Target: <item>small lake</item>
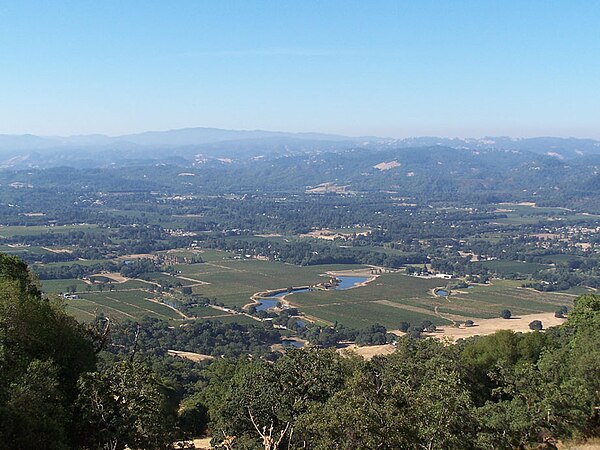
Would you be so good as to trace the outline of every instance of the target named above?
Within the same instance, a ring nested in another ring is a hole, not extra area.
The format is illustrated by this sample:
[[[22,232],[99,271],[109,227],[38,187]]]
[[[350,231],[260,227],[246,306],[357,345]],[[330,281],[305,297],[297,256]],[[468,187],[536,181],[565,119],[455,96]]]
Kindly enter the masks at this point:
[[[280,292],[257,300],[259,304],[256,309],[258,311],[268,310],[275,307],[279,300],[276,299],[289,295],[311,291],[307,288],[302,288],[290,292],[286,291]],[[340,283],[336,286],[335,290],[343,290],[352,288],[359,284],[368,280],[369,279],[366,277],[338,276]]]
[[[304,343],[303,342],[291,339],[283,339],[281,342],[281,344],[285,347],[289,347],[300,348],[304,347]]]
[[[449,292],[447,290],[441,289],[439,289],[435,291],[435,293],[436,295],[444,297],[448,297],[449,296]]]
[[[369,279],[366,277],[361,277],[341,276],[336,277],[341,281],[336,288],[336,290],[343,290],[352,288],[359,284],[364,282]]]
[[[264,298],[257,300],[259,304],[257,305],[256,310],[259,311],[264,311],[273,308],[277,306],[278,300],[271,300],[267,298]]]

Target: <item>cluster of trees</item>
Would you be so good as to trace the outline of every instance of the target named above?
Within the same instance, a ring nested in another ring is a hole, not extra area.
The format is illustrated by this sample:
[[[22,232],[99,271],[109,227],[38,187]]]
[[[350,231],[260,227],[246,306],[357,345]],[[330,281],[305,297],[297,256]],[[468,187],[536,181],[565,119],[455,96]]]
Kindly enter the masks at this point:
[[[377,250],[358,247],[341,247],[335,244],[303,240],[283,243],[266,239],[260,240],[218,239],[214,238],[202,243],[206,247],[238,252],[258,256],[265,256],[271,259],[297,265],[342,264],[363,264],[397,268],[407,264],[427,263],[427,256],[423,254],[416,254],[398,255]]]
[[[543,442],[550,446],[559,439],[597,435],[600,431],[600,380],[588,374],[597,372],[600,356],[600,296],[580,296],[565,326],[542,333],[537,332],[522,334],[504,331],[488,336],[466,340],[448,347],[433,339],[417,340],[400,338],[395,353],[367,361],[358,358],[344,357],[333,351],[320,349],[290,350],[273,364],[258,360],[220,361],[204,371],[196,394],[207,408],[208,425],[215,431],[215,444],[229,438],[229,448],[299,448],[332,449],[378,448],[501,449],[521,448]],[[266,435],[280,446],[262,447]]]
[[[57,279],[64,279],[81,278],[104,271],[113,272],[118,272],[123,264],[110,261],[107,261],[98,263],[86,265],[76,263],[67,265],[35,265],[34,270],[38,278],[42,280]]]
[[[337,322],[332,326],[322,326],[311,323],[307,323],[304,327],[297,329],[297,333],[300,337],[309,341],[314,346],[326,348],[335,346],[341,342],[353,341],[360,345],[373,345],[384,344],[390,342],[394,339],[393,335],[389,335],[386,329],[383,325],[377,324],[361,329],[355,329],[349,328]]]
[[[119,270],[120,274],[126,277],[133,278],[137,278],[148,272],[152,272],[156,271],[159,267],[154,259],[144,258],[142,259],[138,259],[133,261],[129,261],[125,264],[121,264]]]
[[[43,297],[25,264],[16,258],[0,254],[0,449],[34,449],[43,448],[52,450],[81,449],[150,449],[169,448],[177,435],[177,405],[171,402],[172,392],[148,368],[130,359],[121,361],[104,370],[98,370],[98,356],[104,341],[103,330],[83,326],[65,313],[60,304]]]
[[[575,269],[562,267],[551,271],[545,271],[537,273],[535,277],[538,281],[528,283],[524,283],[524,287],[530,287],[540,291],[547,292],[566,290],[575,286],[586,286],[594,288],[600,288],[600,276],[597,272],[597,266],[586,271],[582,268]]]
[[[272,328],[268,328],[259,323],[247,325],[234,322],[230,323],[209,320],[189,323],[182,326],[174,328],[166,321],[155,318],[146,317],[139,322],[127,321],[121,324],[113,325],[111,332],[111,344],[106,350],[116,355],[124,356],[135,346],[139,355],[143,357],[155,356],[164,357],[169,349],[194,352],[219,357],[235,358],[249,354],[258,357],[270,354],[270,346],[280,342],[281,337],[278,331]]]

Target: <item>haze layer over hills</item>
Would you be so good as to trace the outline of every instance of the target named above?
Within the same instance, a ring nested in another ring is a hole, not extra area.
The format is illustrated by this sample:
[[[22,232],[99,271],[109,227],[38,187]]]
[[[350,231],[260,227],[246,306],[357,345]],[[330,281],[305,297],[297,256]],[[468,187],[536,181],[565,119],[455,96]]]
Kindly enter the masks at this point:
[[[108,136],[99,134],[71,136],[0,135],[0,166],[5,168],[48,167],[60,165],[79,166],[102,166],[130,161],[143,162],[175,162],[174,158],[180,159],[179,164],[206,158],[227,158],[233,161],[268,156],[285,156],[309,153],[336,152],[359,149],[377,151],[382,150],[439,146],[466,150],[528,152],[564,159],[577,158],[600,154],[600,141],[588,139],[544,137],[516,139],[505,137],[489,137],[474,139],[427,137],[416,137],[400,139],[370,136],[354,137],[315,133],[290,133],[258,130],[244,131],[209,128],[189,128],[167,131],[155,131],[117,136]]]

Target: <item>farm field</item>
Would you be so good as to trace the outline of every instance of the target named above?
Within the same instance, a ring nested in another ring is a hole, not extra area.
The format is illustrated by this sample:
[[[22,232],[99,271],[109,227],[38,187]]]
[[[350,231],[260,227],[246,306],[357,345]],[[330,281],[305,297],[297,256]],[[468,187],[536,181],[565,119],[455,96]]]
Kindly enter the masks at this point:
[[[348,326],[365,326],[378,322],[388,327],[397,327],[399,322],[404,321],[415,323],[427,319],[438,325],[448,324],[451,320],[462,321],[469,319],[497,317],[502,309],[508,308],[516,315],[554,312],[561,305],[571,306],[575,295],[560,293],[543,293],[519,287],[521,282],[517,281],[494,280],[492,285],[478,286],[454,292],[447,298],[432,295],[433,288],[445,286],[446,280],[427,280],[396,273],[382,275],[366,286],[343,291],[312,292],[295,294],[285,298],[292,304],[308,315],[330,322],[337,321]]]
[[[117,320],[138,319],[144,316],[154,317],[166,320],[181,319],[182,317],[172,309],[164,305],[150,301],[151,294],[143,290],[139,290],[104,292],[98,292],[79,294],[81,299],[65,300],[67,311],[75,316],[78,320],[88,321],[93,319],[98,314],[103,313]]]
[[[446,285],[446,280],[417,278],[398,273],[384,274],[365,286],[339,291],[319,291],[295,294],[285,298],[292,304],[308,315],[329,322],[338,322],[350,327],[364,327],[377,322],[387,327],[396,328],[399,322],[404,321],[415,323],[427,319],[440,326],[451,322],[435,314],[435,307],[443,304],[444,300],[440,297],[434,296],[431,291],[436,287],[442,287]]]
[[[88,232],[98,228],[98,226],[93,224],[82,224],[80,225],[66,225],[48,226],[44,225],[34,226],[0,226],[0,238],[8,238],[16,236],[37,236],[48,233],[64,233],[77,230],[77,231],[84,230]]]
[[[564,293],[546,292],[539,292],[532,289],[520,287],[522,281],[512,280],[502,280],[494,279],[490,285],[476,285],[469,289],[465,289],[451,293],[446,303],[438,309],[440,313],[459,313],[476,318],[491,318],[498,317],[499,312],[505,308],[510,309],[513,315],[522,315],[555,311],[561,306],[571,306],[576,295]]]
[[[550,268],[550,266],[542,264],[515,261],[505,260],[493,260],[489,261],[483,261],[476,264],[483,266],[489,270],[501,275],[504,275],[512,273],[528,274],[532,274],[541,270]]]
[[[497,318],[502,309],[508,308],[516,315],[551,313],[563,305],[570,306],[577,292],[567,293],[545,293],[519,287],[523,281],[494,279],[491,285],[475,285],[468,289],[455,290],[446,298],[435,295],[432,290],[452,284],[449,280],[417,278],[396,272],[382,274],[366,286],[340,291],[316,291],[288,295],[285,300],[296,307],[310,319],[325,324],[341,323],[349,327],[360,328],[379,323],[391,329],[396,328],[400,322],[405,321],[415,324],[427,319],[439,326],[469,319]],[[298,266],[277,262],[252,259],[235,259],[231,253],[214,250],[205,250],[199,253],[205,263],[175,265],[175,269],[181,272],[176,276],[160,273],[148,273],[143,276],[161,282],[169,281],[173,283],[191,287],[194,293],[231,307],[249,304],[251,295],[265,290],[317,284],[326,280],[325,273],[366,267],[357,265],[334,265]],[[145,315],[171,320],[182,317],[166,306],[145,300],[153,294],[143,290],[151,285],[135,279],[116,284],[113,292],[97,292],[98,286],[91,287],[76,279],[43,281],[43,287],[46,292],[65,292],[69,286],[75,286],[82,299],[67,301],[68,309],[78,317],[88,320],[98,312],[105,312],[121,319],[141,317]],[[237,316],[209,308],[197,307],[189,313],[197,315],[199,320],[215,319],[229,321],[243,321],[245,316]],[[498,270],[512,271],[522,264],[521,270],[533,270],[538,266],[515,262],[506,265],[501,261],[491,261],[498,264]]]
[[[94,259],[80,259],[72,261],[57,262],[47,263],[43,266],[48,268],[57,267],[67,267],[75,265],[86,266],[91,266],[97,264],[101,264],[106,262],[106,260]]]
[[[2,244],[0,247],[0,251],[4,253],[11,254],[26,254],[39,255],[48,254],[52,252],[39,246],[12,245],[14,244]]]
[[[90,285],[81,280],[72,278],[74,279],[71,279],[41,280],[42,290],[46,293],[58,293],[67,292],[69,287],[75,287],[76,292],[85,292]]]
[[[551,218],[565,222],[571,222],[584,219],[589,219],[593,217],[600,217],[595,215],[574,212],[565,208],[553,207],[539,207],[531,204],[499,203],[498,208],[508,217],[496,219],[495,222],[507,225],[534,224],[546,219]]]
[[[221,310],[207,306],[196,306],[189,309],[189,316],[195,316],[198,318],[204,318],[208,319],[215,318],[219,318],[231,316],[231,314]]]
[[[321,275],[328,271],[362,268],[366,266],[348,265],[332,265],[298,266],[276,262],[252,259],[242,260],[235,260],[230,258],[230,254],[223,252],[208,252],[201,255],[206,262],[197,264],[175,266],[181,272],[180,276],[197,282],[192,288],[194,293],[210,298],[229,306],[242,306],[250,302],[250,297],[257,292],[271,289],[286,288],[290,286],[300,286],[316,284],[328,280]]]
[[[98,285],[91,285],[79,279],[70,278],[72,279],[41,280],[42,290],[47,293],[57,293],[66,292],[70,286],[75,286],[76,292],[81,294],[98,291]],[[121,283],[113,283],[117,291],[136,289],[142,289],[150,287],[150,283],[139,280],[131,280],[131,279]]]

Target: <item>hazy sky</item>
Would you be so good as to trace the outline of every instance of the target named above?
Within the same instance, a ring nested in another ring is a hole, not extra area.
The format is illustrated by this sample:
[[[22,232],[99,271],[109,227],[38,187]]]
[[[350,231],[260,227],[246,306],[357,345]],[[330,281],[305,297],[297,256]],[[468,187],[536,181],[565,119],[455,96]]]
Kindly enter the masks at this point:
[[[501,135],[523,136],[540,135],[600,137],[600,1],[455,0],[364,1],[225,1],[154,1],[112,0],[42,1],[7,0],[0,2],[0,133],[69,134],[92,133],[120,134],[130,132],[200,126],[240,129],[331,132],[352,135],[412,136],[417,135],[468,136]]]

